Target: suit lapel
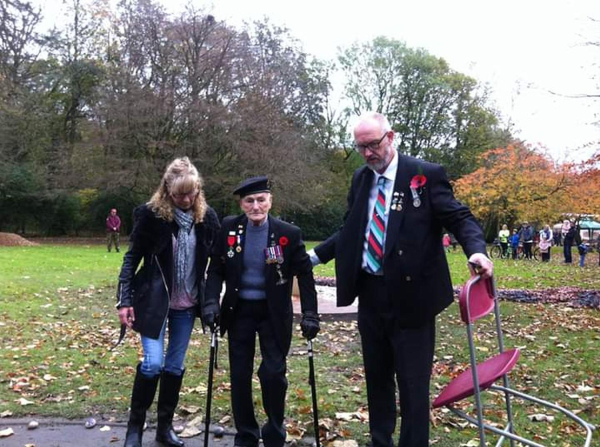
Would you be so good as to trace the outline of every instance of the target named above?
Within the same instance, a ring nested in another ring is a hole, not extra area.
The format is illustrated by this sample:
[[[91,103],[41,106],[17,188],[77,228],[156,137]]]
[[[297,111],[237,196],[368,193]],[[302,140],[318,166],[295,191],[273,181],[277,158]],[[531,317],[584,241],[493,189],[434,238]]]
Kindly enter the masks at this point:
[[[384,257],[387,257],[391,252],[394,246],[398,234],[401,230],[408,201],[410,200],[408,189],[410,174],[408,164],[406,158],[397,153],[398,159],[398,164],[396,176],[394,184],[392,200],[391,204],[394,205],[394,198],[397,198],[396,209],[390,208],[386,229],[386,237]]]
[[[268,225],[267,248],[278,244],[279,239],[280,235],[280,228],[276,221],[269,215],[268,218]],[[275,276],[275,264],[266,264],[265,270],[266,280],[266,286],[269,290],[275,283],[277,279]],[[272,295],[269,292],[267,295],[268,296]]]
[[[368,216],[368,204],[371,187],[372,187],[374,174],[370,169],[366,169],[364,174],[357,185],[357,195],[354,208],[357,212],[354,216],[347,216],[349,221],[351,218],[350,225],[354,224],[358,226],[358,231],[352,231],[353,236],[357,234],[361,235],[360,240],[361,254],[362,252],[362,245],[364,241],[364,235],[366,231],[366,227],[369,221],[370,216]]]
[[[235,232],[235,238],[240,237],[241,240],[239,246],[241,249],[241,251],[234,254],[234,259],[236,267],[236,275],[237,285],[241,284],[241,277],[243,269],[243,257],[245,248],[246,234],[247,219],[246,215],[242,215],[240,218],[235,220],[232,227],[228,230],[231,232]]]

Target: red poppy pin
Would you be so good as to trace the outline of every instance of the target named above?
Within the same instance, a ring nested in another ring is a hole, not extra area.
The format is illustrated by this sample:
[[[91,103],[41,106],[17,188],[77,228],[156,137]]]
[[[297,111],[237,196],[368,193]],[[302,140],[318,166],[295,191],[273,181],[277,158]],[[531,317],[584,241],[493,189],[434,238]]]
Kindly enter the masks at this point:
[[[421,188],[425,185],[427,180],[425,176],[421,174],[417,174],[419,175],[416,175],[411,179],[410,186],[411,189],[417,189]]]
[[[427,181],[426,177],[422,174],[417,174],[411,179],[410,186],[411,193],[413,200],[413,205],[416,209],[421,206],[421,200],[418,195],[421,194],[423,188]]]
[[[228,237],[227,241],[229,246],[231,247],[235,244],[236,240],[236,237],[234,236],[228,236]]]
[[[283,236],[281,236],[279,240],[279,245],[282,247],[284,247],[288,245],[289,243],[289,241],[287,237]]]

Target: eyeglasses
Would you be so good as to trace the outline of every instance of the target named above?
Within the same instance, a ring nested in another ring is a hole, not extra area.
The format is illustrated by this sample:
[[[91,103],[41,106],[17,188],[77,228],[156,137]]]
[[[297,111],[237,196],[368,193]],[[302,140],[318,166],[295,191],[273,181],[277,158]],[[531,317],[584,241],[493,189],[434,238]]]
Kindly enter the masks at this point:
[[[362,145],[364,144],[359,144],[355,143],[354,145],[354,149],[360,153],[364,153],[368,148],[371,152],[372,151],[378,150],[381,143],[387,136],[389,132],[388,130],[379,140]]]
[[[195,198],[198,193],[198,191],[191,191],[193,192],[183,193],[171,193],[171,195],[174,199],[178,200],[182,200],[187,197],[187,198],[191,199]]]

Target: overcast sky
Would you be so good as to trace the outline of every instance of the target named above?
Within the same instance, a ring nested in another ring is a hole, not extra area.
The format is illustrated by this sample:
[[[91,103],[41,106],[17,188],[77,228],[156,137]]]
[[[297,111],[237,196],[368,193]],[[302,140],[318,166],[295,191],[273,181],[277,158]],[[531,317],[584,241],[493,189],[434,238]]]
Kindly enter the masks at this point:
[[[560,95],[600,94],[600,46],[584,45],[590,41],[600,43],[600,0],[505,0],[501,2],[484,0],[371,0],[365,3],[337,0],[216,0],[212,1],[194,0],[193,5],[214,14],[217,20],[224,20],[230,24],[241,25],[244,21],[269,17],[272,23],[289,28],[292,35],[301,41],[306,52],[325,59],[335,59],[339,47],[345,47],[356,41],[369,41],[380,34],[404,41],[409,47],[423,47],[436,56],[446,59],[454,69],[474,77],[492,88],[494,102],[506,121],[512,122],[519,137],[533,144],[540,144],[548,148],[555,159],[562,161],[567,158],[586,158],[600,147],[600,125],[593,124],[600,119],[600,100],[571,99],[549,93],[554,91]],[[173,12],[181,11],[187,0],[160,0]],[[61,4],[60,0],[39,0],[45,4],[45,15],[56,14],[60,8],[47,6]]]

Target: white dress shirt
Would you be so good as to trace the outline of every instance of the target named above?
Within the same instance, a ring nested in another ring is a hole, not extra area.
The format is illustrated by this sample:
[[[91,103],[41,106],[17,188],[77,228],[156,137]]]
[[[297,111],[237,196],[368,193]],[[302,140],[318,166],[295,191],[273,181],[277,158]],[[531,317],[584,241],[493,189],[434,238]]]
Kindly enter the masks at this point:
[[[371,220],[379,188],[378,181],[381,176],[386,177],[385,189],[386,201],[384,218],[386,225],[386,231],[384,234],[383,245],[385,251],[385,242],[387,230],[387,222],[389,214],[394,187],[395,180],[398,166],[398,156],[395,150],[394,155],[390,163],[384,173],[380,174],[374,171],[374,175],[373,182],[370,189],[368,204],[368,221],[365,230],[365,235],[363,244],[362,265],[362,269],[366,269],[366,257],[368,246],[368,238]],[[313,248],[307,252],[310,257],[313,266],[320,264],[320,260]]]

